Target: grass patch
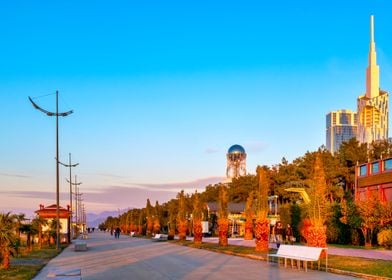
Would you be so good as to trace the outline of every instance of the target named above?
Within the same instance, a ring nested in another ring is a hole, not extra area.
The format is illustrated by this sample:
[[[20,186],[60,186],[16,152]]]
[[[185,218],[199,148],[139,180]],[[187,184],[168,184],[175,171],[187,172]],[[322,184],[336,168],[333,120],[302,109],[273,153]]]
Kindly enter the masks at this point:
[[[224,247],[214,243],[203,243],[200,245],[196,245],[192,242],[183,245],[185,245],[193,248],[204,249],[208,249],[216,251],[225,252],[230,252],[240,254],[262,255],[266,255],[266,253],[263,254],[255,251],[255,248],[250,247],[242,246],[229,245]]]
[[[328,244],[328,247],[344,248],[355,249],[372,250],[381,250],[385,249],[383,247],[373,246],[358,246],[354,245],[340,244]]]
[[[11,258],[10,269],[6,270],[0,268],[0,279],[24,280],[31,279],[53,258],[59,254],[55,248],[45,248],[41,249],[35,248],[30,252],[26,252],[25,250],[21,250],[19,256]],[[67,246],[62,246],[61,251],[66,247]]]
[[[330,255],[328,257],[328,267],[342,270],[355,272],[360,273],[373,275],[387,277],[392,277],[392,261],[382,260],[369,259],[357,257],[344,256]]]
[[[335,269],[357,273],[366,274],[377,276],[388,277],[392,278],[392,261],[370,259],[357,257],[328,255],[328,269]],[[267,259],[267,254],[256,252],[254,247],[250,247],[230,245],[225,247],[220,246],[215,243],[203,243],[200,245],[196,245],[191,241],[172,241],[170,242],[194,248],[211,250],[217,252],[246,256],[246,255],[255,256]],[[325,260],[321,260],[321,265],[325,270]],[[270,249],[269,253],[275,253],[277,249]],[[359,247],[352,247],[355,248]]]

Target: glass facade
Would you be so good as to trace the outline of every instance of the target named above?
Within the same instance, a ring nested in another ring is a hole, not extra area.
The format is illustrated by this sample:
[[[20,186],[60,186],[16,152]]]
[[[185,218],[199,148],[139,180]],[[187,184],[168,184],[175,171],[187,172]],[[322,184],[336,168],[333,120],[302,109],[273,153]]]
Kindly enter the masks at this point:
[[[350,139],[355,138],[356,138],[356,134],[357,130],[356,127],[350,126],[335,126],[333,130],[334,136],[334,150],[337,151],[338,151],[340,147],[343,142],[348,142]]]
[[[377,173],[380,171],[379,165],[380,166],[379,162],[374,162],[373,164],[372,162],[371,168],[371,172],[372,174]]]
[[[351,115],[347,113],[341,113],[340,116],[340,124],[351,124]]]
[[[365,164],[366,165],[361,165],[360,168],[360,172],[359,172],[360,174],[358,175],[363,176],[367,175],[367,165]]]
[[[339,150],[342,143],[347,142],[351,139],[357,137],[357,114],[349,110],[339,110],[337,111],[331,112],[326,115],[326,147],[331,153],[335,153]]]
[[[392,170],[392,158],[390,159],[388,159],[384,161],[384,170]]]

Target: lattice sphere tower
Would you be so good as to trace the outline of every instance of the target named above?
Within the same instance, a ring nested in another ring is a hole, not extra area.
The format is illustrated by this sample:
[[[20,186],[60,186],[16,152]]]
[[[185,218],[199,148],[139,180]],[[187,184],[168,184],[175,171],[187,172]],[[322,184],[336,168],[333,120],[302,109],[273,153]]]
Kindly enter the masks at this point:
[[[246,159],[247,155],[244,148],[238,144],[234,145],[229,148],[226,156],[227,160],[227,168],[226,172],[227,178],[231,179],[246,175]]]

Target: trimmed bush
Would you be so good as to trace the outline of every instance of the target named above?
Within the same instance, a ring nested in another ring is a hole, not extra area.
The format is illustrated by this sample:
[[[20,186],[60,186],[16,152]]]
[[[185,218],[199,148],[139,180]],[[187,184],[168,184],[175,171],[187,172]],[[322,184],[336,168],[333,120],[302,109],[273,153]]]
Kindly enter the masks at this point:
[[[389,249],[392,248],[392,228],[385,228],[387,229],[382,229],[377,235],[377,240],[379,245],[385,247]]]

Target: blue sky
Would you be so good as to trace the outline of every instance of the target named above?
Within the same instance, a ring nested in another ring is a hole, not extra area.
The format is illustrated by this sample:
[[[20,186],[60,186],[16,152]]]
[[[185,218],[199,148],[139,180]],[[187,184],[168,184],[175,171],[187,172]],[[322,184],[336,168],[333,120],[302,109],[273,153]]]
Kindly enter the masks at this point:
[[[391,4],[387,1],[369,1],[279,1],[147,1],[70,1],[5,1],[0,4],[0,93],[2,108],[0,112],[0,211],[30,211],[42,203],[46,205],[54,202],[55,172],[55,120],[33,109],[27,98],[31,96],[42,107],[54,111],[56,90],[60,91],[60,111],[74,109],[74,114],[60,120],[60,159],[67,162],[69,151],[80,165],[73,171],[81,179],[87,211],[95,211],[144,206],[147,196],[162,203],[182,189],[190,192],[221,180],[225,175],[227,149],[233,144],[241,144],[248,153],[247,171],[254,174],[257,164],[273,165],[280,162],[283,157],[292,160],[325,144],[325,114],[331,110],[356,108],[356,97],[365,91],[365,73],[369,43],[369,16],[375,15],[375,37],[382,88],[389,91],[392,87],[392,69]],[[66,203],[68,169],[61,168],[62,205]]]

